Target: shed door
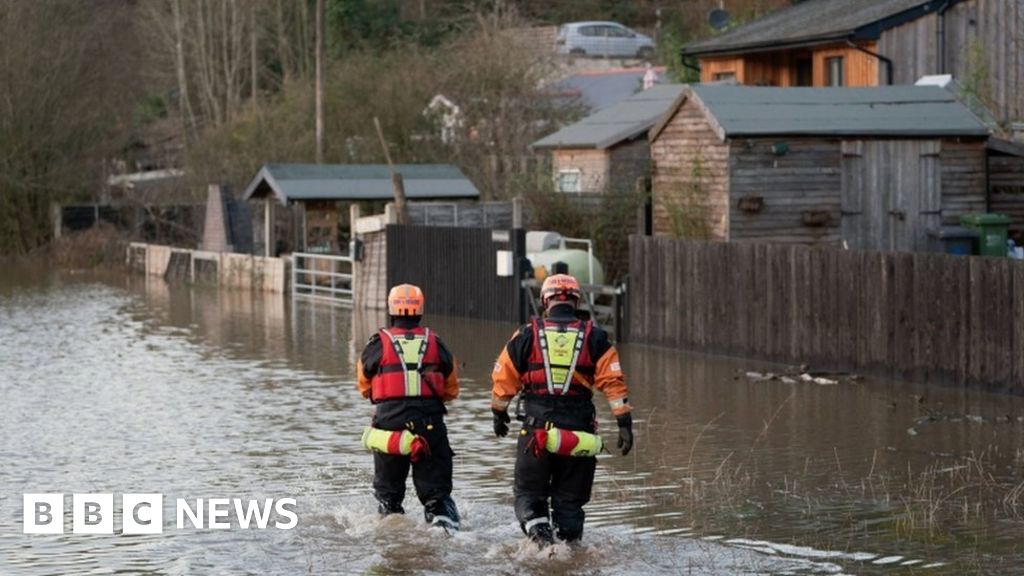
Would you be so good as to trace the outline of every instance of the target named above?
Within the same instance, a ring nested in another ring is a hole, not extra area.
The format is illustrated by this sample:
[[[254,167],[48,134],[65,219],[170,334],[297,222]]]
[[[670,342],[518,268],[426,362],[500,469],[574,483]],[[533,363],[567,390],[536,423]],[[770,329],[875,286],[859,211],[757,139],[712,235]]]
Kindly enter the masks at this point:
[[[939,227],[941,218],[941,167],[940,162],[941,142],[933,140],[887,140],[883,141],[849,141],[842,144],[842,237],[850,249],[913,251],[927,250],[930,246],[929,230]]]

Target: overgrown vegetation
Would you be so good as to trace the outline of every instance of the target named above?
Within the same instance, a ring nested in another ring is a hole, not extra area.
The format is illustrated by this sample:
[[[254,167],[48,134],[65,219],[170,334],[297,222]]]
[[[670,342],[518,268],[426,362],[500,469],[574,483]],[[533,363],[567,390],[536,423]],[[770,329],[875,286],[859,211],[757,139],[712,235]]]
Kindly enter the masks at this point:
[[[108,223],[100,222],[95,226],[86,230],[66,235],[51,244],[50,251],[54,263],[66,269],[81,270],[102,267],[107,268],[123,266],[125,262],[125,254],[129,239],[125,233]]]
[[[699,152],[691,161],[688,174],[677,182],[674,192],[666,195],[664,202],[673,235],[679,238],[706,240],[711,238],[711,234],[709,202],[709,192],[706,188],[704,160]]]
[[[549,184],[536,186],[524,195],[529,210],[529,224],[532,229],[557,231],[566,236],[578,238],[589,238],[593,240],[595,253],[601,261],[604,268],[606,284],[621,282],[628,272],[628,235],[636,232],[639,211],[647,201],[647,193],[635,190],[610,190],[597,194],[574,195],[557,192]]]
[[[138,88],[140,65],[135,49],[140,43],[137,10],[119,0],[100,0],[86,4],[48,1],[32,2],[4,2],[0,7],[0,171],[0,254],[22,254],[33,250],[50,240],[50,203],[89,197],[98,191],[102,178],[104,159],[112,156],[127,144],[133,110],[142,97]]]

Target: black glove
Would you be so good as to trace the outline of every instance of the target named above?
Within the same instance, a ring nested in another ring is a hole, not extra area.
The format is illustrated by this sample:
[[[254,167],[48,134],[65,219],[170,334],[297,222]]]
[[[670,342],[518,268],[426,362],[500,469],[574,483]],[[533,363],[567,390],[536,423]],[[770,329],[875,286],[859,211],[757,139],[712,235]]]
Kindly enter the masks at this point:
[[[510,421],[510,417],[507,412],[493,408],[492,407],[493,421],[493,426],[494,432],[497,437],[506,437],[509,430],[508,424]]]
[[[632,419],[630,412],[617,417],[617,421],[619,428],[618,446],[622,451],[623,456],[627,455],[631,450],[633,446]]]

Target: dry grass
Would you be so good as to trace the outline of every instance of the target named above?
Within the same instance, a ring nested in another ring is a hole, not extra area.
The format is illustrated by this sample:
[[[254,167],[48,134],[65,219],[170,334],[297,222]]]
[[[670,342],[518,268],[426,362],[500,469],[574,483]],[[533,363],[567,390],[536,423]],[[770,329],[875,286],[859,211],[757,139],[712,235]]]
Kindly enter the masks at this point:
[[[100,267],[109,268],[123,266],[128,239],[125,234],[109,224],[101,222],[96,226],[86,230],[69,234],[54,242],[49,247],[50,256],[53,263],[62,268],[74,270],[91,269]]]
[[[620,487],[633,498],[649,499],[654,504],[685,507],[695,519],[723,517],[741,518],[764,508],[774,501],[809,518],[824,515],[847,514],[853,525],[863,520],[859,511],[883,511],[889,522],[874,520],[871,526],[890,531],[895,538],[936,541],[952,537],[967,527],[972,534],[985,533],[986,527],[1008,522],[1024,523],[1024,447],[1009,460],[994,446],[953,459],[936,460],[920,469],[909,458],[903,470],[890,464],[882,467],[878,451],[873,453],[868,471],[853,474],[843,466],[851,461],[836,448],[831,458],[806,459],[802,470],[778,479],[771,462],[771,454],[763,447],[779,412],[789,401],[788,397],[772,411],[763,428],[748,450],[719,452],[717,464],[701,454],[702,443],[723,414],[714,417],[697,431],[688,449],[686,468],[679,490],[669,497],[641,486]]]

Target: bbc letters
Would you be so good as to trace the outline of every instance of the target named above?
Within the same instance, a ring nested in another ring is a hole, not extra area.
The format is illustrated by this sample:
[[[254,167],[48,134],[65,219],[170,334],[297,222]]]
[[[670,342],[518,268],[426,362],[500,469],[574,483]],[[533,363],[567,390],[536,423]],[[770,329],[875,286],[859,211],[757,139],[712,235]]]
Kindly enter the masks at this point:
[[[295,498],[272,499],[208,498],[185,499],[179,497],[175,502],[175,526],[177,530],[192,529],[226,530],[233,529],[267,529],[271,527],[283,530],[293,529],[298,523]],[[122,534],[155,534],[164,532],[164,495],[156,493],[122,494],[119,507]],[[72,494],[71,502],[72,533],[77,534],[115,534],[114,494]],[[27,534],[63,534],[65,530],[65,495],[61,493],[23,494],[23,531]]]

